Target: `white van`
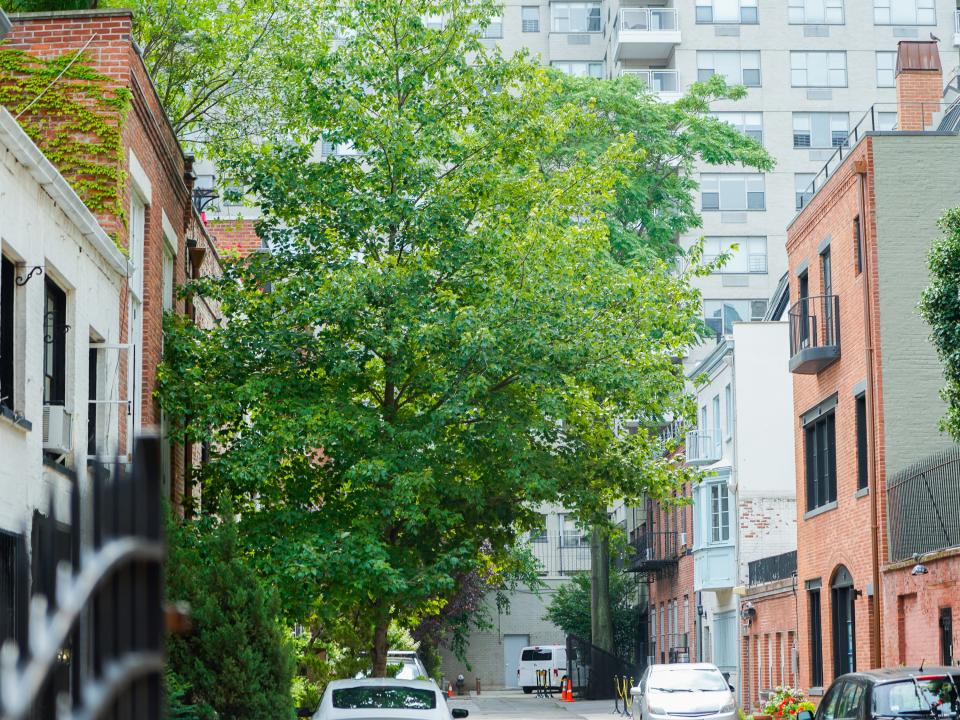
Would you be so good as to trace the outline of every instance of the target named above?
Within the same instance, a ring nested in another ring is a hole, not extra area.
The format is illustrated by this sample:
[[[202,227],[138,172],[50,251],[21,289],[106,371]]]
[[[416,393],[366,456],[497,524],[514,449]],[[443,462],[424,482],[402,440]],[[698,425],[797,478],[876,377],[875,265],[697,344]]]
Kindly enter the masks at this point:
[[[567,675],[567,658],[566,647],[562,645],[547,645],[545,646],[532,646],[523,648],[518,667],[518,686],[522,688],[524,693],[529,694],[535,690],[537,685],[537,671],[547,670],[550,688],[561,689],[561,680]]]

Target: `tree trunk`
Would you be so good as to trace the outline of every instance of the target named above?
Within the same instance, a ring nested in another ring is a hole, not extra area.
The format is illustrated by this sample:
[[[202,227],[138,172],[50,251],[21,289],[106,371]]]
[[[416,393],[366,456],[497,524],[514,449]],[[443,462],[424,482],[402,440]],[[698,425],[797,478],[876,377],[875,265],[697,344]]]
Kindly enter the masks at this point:
[[[614,642],[614,635],[609,582],[610,558],[609,535],[602,529],[594,526],[591,531],[591,620],[592,644],[615,655]]]
[[[378,611],[378,620],[374,630],[374,634],[372,654],[372,677],[378,678],[382,678],[386,676],[388,646],[388,631],[390,623],[390,614],[388,609]]]

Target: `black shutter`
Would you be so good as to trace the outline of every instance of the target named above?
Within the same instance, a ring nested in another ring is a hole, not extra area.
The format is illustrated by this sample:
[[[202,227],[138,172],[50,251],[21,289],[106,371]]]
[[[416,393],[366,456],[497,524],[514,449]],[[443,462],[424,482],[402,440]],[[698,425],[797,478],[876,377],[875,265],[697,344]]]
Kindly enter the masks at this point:
[[[825,501],[826,503],[835,502],[837,498],[836,455],[835,418],[835,413],[830,413],[824,421],[827,467]]]
[[[0,404],[12,410],[15,402],[14,393],[14,301],[15,279],[14,264],[5,257],[0,257]]]
[[[857,485],[858,489],[865,489],[868,485],[867,430],[865,396],[861,394],[856,400],[856,430],[857,452],[857,462],[858,480]]]

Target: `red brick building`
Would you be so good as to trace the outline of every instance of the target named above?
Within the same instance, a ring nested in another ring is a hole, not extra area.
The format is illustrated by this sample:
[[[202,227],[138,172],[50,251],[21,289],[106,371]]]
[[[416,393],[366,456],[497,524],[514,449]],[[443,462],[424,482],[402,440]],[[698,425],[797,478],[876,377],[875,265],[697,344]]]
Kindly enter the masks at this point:
[[[815,694],[843,672],[921,659],[910,650],[914,643],[927,645],[923,657],[933,662],[934,622],[948,595],[917,591],[915,576],[903,577],[904,554],[960,543],[960,538],[930,540],[931,534],[914,532],[917,525],[933,524],[935,504],[954,517],[960,514],[955,489],[925,503],[914,479],[954,446],[936,427],[944,407],[938,396],[943,375],[916,306],[927,283],[926,255],[937,232],[936,221],[945,209],[960,205],[960,140],[947,112],[936,42],[903,42],[899,45],[897,65],[898,124],[895,131],[879,131],[872,108],[820,174],[804,208],[788,228],[787,248],[792,305],[790,363],[794,378],[795,453],[797,473],[798,539],[799,684]],[[943,583],[951,583],[955,567],[931,569]],[[923,620],[911,611],[922,596]],[[913,481],[910,491],[897,488]]]
[[[117,412],[121,440],[119,448],[99,448],[102,453],[130,453],[130,437],[146,427],[166,427],[155,397],[157,367],[161,361],[163,344],[162,322],[164,310],[188,311],[183,302],[175,297],[175,287],[197,272],[218,272],[218,257],[209,236],[197,227],[192,199],[192,158],[185,155],[164,112],[141,57],[132,40],[132,14],[125,10],[95,10],[74,12],[30,13],[11,16],[13,26],[4,46],[25,51],[35,57],[45,59],[77,55],[77,61],[108,77],[109,87],[129,94],[130,104],[125,116],[114,120],[122,124],[121,157],[100,159],[104,163],[120,163],[122,185],[116,209],[98,213],[98,221],[128,255],[127,281],[121,292],[121,344],[96,348],[97,361],[119,369],[121,405]],[[193,450],[173,447],[165,440],[164,475],[171,499],[178,504],[183,493],[185,469]],[[19,119],[22,124],[43,122],[53,126],[65,119],[27,112]],[[207,252],[198,256],[196,247],[204,247]],[[97,154],[99,148],[92,143],[90,153]]]

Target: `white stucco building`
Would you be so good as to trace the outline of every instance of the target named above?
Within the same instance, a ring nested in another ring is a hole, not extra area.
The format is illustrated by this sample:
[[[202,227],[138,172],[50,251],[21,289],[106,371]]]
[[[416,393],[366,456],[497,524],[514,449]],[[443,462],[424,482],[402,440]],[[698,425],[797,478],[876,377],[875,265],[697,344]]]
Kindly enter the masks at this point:
[[[697,387],[698,429],[690,433],[687,444],[687,462],[701,467],[708,477],[693,491],[694,557],[694,589],[700,614],[699,631],[705,660],[711,660],[738,682],[740,649],[739,589],[748,585],[748,565],[751,561],[796,549],[795,475],[791,419],[792,383],[788,367],[788,322],[734,322],[731,333],[718,343],[689,378]]]
[[[91,454],[115,452],[122,418],[128,413],[117,401],[121,378],[117,353],[108,348],[118,343],[120,323],[120,287],[126,281],[127,261],[73,190],[5,109],[0,108],[0,361],[0,638],[14,636],[23,631],[27,579],[17,572],[16,558],[38,540],[37,528],[45,521],[51,495],[56,501],[58,523],[69,522],[68,488],[74,483],[85,483],[87,459]]]

